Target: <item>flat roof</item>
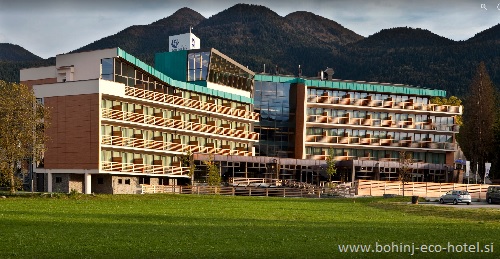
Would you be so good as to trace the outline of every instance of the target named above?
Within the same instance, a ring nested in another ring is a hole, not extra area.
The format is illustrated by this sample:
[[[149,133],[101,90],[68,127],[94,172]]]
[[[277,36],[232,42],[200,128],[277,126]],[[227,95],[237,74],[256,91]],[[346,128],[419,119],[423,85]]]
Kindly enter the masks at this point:
[[[442,90],[398,84],[384,83],[347,80],[336,79],[330,80],[326,80],[314,79],[291,76],[260,74],[256,74],[254,80],[256,81],[282,83],[302,83],[309,87],[328,88],[343,90],[347,90],[369,92],[374,92],[396,94],[400,94],[424,96],[433,96],[446,97],[446,91]]]

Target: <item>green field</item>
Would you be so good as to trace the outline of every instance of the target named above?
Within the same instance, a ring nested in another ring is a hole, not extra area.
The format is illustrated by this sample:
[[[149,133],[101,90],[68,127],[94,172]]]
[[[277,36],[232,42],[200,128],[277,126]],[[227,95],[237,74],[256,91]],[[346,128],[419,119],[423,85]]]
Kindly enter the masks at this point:
[[[0,199],[0,258],[231,258],[327,258],[340,257],[357,258],[361,257],[418,258],[438,257],[443,258],[500,258],[500,242],[496,243],[500,235],[500,209],[458,209],[451,205],[442,207],[408,204],[399,199],[366,198],[328,199],[202,196],[182,195],[123,195],[73,196],[59,195],[59,197],[31,198],[23,197]],[[462,253],[435,253],[416,251],[414,256],[410,256],[411,252],[367,253],[339,253],[339,245],[370,245],[374,248],[384,249],[383,245],[439,245],[446,248],[449,241],[453,245],[463,244],[498,245],[491,253],[465,253],[462,246]]]

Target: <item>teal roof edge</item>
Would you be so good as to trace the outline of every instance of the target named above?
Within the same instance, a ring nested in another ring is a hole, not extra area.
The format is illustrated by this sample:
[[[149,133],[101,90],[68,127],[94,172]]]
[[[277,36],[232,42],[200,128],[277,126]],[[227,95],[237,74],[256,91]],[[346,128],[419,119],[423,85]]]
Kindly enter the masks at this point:
[[[194,84],[173,79],[159,71],[130,54],[120,48],[117,48],[117,56],[123,58],[128,62],[134,65],[156,77],[165,83],[166,83],[175,87],[190,91],[216,96],[223,98],[245,103],[254,104],[254,99],[239,95],[210,89],[206,88],[206,81],[205,85],[198,83]]]
[[[310,87],[315,87],[330,88],[344,90],[391,93],[424,96],[433,96],[446,97],[446,91],[444,90],[432,89],[415,87],[402,85],[380,84],[338,80],[334,81],[318,80],[300,78],[288,76],[271,75],[255,74],[255,81],[259,81],[281,83],[302,83]]]

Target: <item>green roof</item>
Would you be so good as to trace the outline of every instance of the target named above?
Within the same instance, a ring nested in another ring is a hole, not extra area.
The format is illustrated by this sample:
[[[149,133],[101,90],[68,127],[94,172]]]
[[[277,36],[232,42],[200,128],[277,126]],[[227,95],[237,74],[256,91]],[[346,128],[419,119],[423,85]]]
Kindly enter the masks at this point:
[[[433,96],[446,97],[446,91],[442,90],[422,88],[404,85],[385,84],[377,83],[360,82],[336,80],[332,81],[313,79],[301,78],[290,76],[269,75],[257,74],[255,77],[255,81],[259,81],[281,83],[302,83],[309,87],[328,88],[343,90],[345,90],[386,93],[411,95],[426,96]]]
[[[189,83],[184,81],[176,80],[164,74],[140,60],[136,58],[132,55],[117,47],[117,56],[123,58],[123,59],[141,69],[169,85],[186,90],[200,93],[214,96],[239,102],[253,104],[254,102],[253,98],[250,98],[243,96],[226,92],[208,88],[206,85],[206,82]]]

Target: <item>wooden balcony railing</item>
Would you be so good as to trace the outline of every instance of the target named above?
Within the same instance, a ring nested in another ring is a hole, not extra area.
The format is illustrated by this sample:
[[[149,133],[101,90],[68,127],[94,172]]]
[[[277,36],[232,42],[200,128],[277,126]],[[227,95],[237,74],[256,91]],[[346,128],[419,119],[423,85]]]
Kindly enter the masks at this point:
[[[400,121],[381,119],[353,118],[348,116],[338,117],[333,117],[321,115],[307,115],[307,122],[310,123],[338,124],[358,126],[383,127],[386,128],[401,128],[423,130],[447,131],[454,132],[459,132],[459,126],[455,124],[439,124],[427,122],[415,122],[410,120],[406,121]]]
[[[102,116],[103,118],[119,120],[137,123],[142,123],[151,125],[183,130],[188,130],[207,133],[216,135],[220,135],[243,139],[247,140],[256,141],[260,138],[258,133],[215,126],[193,122],[187,122],[180,120],[171,119],[136,113],[103,108],[102,109]]]
[[[112,162],[106,161],[101,161],[101,170],[104,171],[116,172],[135,173],[152,174],[156,174],[176,176],[186,176],[187,178],[188,168],[186,167],[169,166],[153,165],[140,164],[128,163]]]
[[[159,150],[171,152],[185,152],[189,151],[192,153],[202,153],[222,155],[252,156],[251,152],[244,150],[236,150],[195,145],[191,145],[176,143],[159,141],[115,136],[103,135],[101,143],[107,145],[125,147],[139,148]]]
[[[426,140],[417,141],[413,141],[409,139],[401,140],[397,140],[390,138],[380,138],[352,136],[335,136],[313,135],[306,135],[306,146],[310,145],[314,143],[337,144],[361,145],[372,146],[380,146],[403,147],[414,148],[431,149],[454,150],[456,149],[456,144],[447,142],[434,142]]]
[[[259,120],[259,114],[252,111],[245,110],[228,107],[223,106],[197,100],[189,99],[177,96],[136,88],[137,87],[125,86],[125,93],[130,96],[149,100],[156,101],[168,104],[177,105],[210,112],[213,113],[218,113],[232,116],[257,121]]]
[[[434,112],[442,112],[460,114],[461,110],[460,106],[442,105],[423,103],[417,103],[410,101],[402,101],[398,102],[391,100],[373,100],[369,98],[356,98],[342,97],[323,95],[309,95],[307,99],[308,103],[333,104],[343,105],[360,106],[379,108],[406,109],[405,110],[429,111]]]

